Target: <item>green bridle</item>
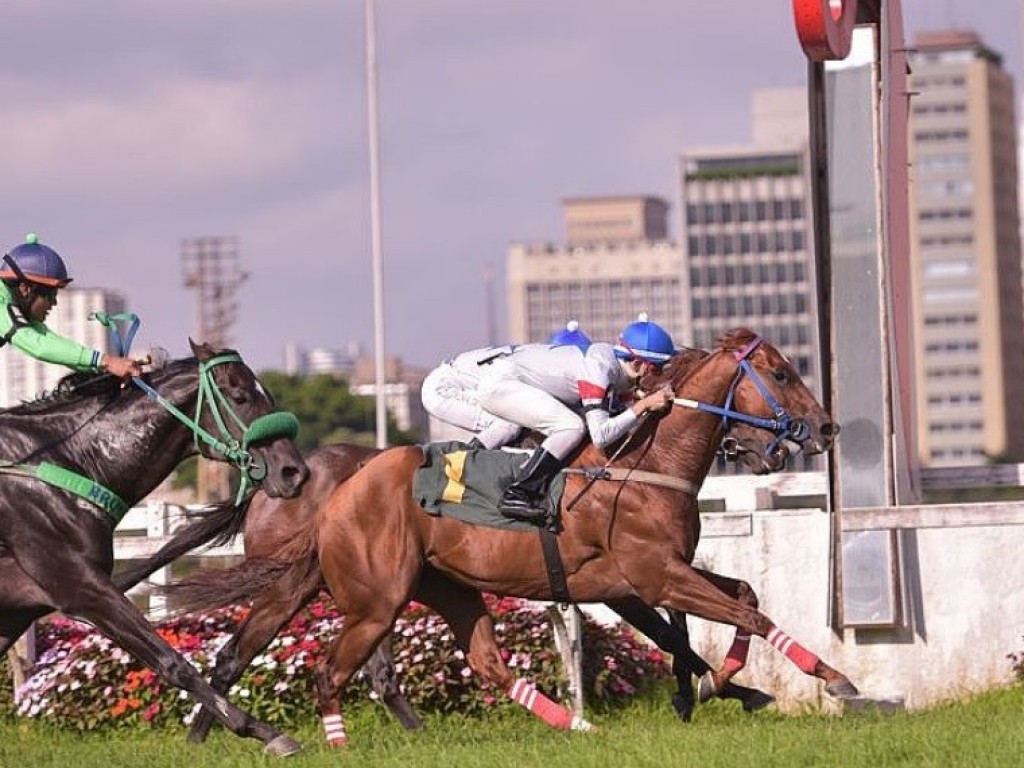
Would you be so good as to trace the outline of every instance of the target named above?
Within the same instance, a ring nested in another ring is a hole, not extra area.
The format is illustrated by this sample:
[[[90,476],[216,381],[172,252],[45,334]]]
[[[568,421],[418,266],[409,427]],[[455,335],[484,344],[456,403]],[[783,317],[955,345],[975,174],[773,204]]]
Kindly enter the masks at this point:
[[[249,450],[251,445],[281,437],[296,438],[300,424],[292,412],[277,411],[259,416],[248,424],[240,417],[214,378],[213,368],[226,363],[242,363],[241,357],[235,353],[224,353],[199,363],[199,390],[194,418],[190,418],[139,377],[133,378],[134,384],[188,427],[193,433],[195,448],[200,452],[202,442],[239,469],[242,477],[235,503],[240,503],[251,485],[259,485],[267,476],[267,466],[262,462],[257,460]],[[217,427],[220,436],[215,436],[200,425],[204,407],[208,409]],[[233,435],[228,424],[229,418],[242,432],[241,441]]]

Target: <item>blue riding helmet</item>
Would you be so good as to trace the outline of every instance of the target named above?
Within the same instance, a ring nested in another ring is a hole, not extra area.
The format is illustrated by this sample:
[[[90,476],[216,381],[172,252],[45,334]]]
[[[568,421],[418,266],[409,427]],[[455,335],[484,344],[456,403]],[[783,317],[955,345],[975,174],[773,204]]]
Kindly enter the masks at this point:
[[[638,358],[647,362],[659,365],[666,363],[675,352],[674,342],[668,332],[658,325],[648,320],[646,313],[641,313],[636,321],[625,327],[614,347],[615,355],[621,359],[629,360]]]
[[[591,339],[579,329],[579,323],[574,320],[567,322],[565,327],[555,332],[549,337],[548,344],[552,346],[578,346],[584,353],[591,344]]]
[[[73,280],[69,276],[64,262],[57,252],[38,241],[38,235],[29,232],[24,243],[18,245],[5,255],[0,266],[0,280],[21,280],[50,287],[64,287]]]

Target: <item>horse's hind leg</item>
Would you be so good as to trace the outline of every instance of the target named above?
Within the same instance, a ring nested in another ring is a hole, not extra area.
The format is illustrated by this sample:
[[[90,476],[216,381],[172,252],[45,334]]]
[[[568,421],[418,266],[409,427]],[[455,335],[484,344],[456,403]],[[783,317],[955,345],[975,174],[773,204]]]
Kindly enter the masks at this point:
[[[301,750],[301,745],[273,728],[255,719],[229,702],[224,696],[213,689],[187,660],[160,638],[139,610],[114,586],[107,574],[68,560],[56,563],[51,556],[46,567],[35,577],[42,588],[51,592],[54,604],[59,610],[88,620],[115,643],[160,675],[167,682],[190,693],[202,705],[212,708],[221,722],[238,736],[255,738],[264,743],[268,751],[281,757]]]
[[[561,730],[588,730],[593,728],[588,722],[546,696],[525,678],[516,678],[503,660],[494,636],[493,622],[479,591],[459,584],[439,575],[420,584],[417,597],[440,613],[449,625],[459,646],[466,654],[469,665],[480,676],[506,693],[511,698],[548,724]]]
[[[394,633],[387,633],[366,663],[366,670],[373,689],[406,730],[420,730],[424,724],[413,708],[411,703],[401,689],[394,661],[392,640]]]

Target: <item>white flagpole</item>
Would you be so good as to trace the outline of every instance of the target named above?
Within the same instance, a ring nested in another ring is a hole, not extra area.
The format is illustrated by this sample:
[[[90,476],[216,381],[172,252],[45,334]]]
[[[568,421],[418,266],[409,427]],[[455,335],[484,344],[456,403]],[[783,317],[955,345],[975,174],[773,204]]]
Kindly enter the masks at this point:
[[[379,121],[377,95],[377,69],[374,0],[364,0],[366,59],[367,108],[371,191],[371,225],[373,281],[375,385],[376,405],[376,447],[381,448],[387,447],[384,350],[383,278],[382,271],[379,148]]]

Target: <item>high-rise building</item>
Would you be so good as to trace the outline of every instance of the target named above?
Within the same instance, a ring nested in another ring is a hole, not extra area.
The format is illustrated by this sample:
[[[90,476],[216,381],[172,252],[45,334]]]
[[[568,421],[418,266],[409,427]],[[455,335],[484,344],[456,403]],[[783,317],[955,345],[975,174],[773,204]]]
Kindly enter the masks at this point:
[[[912,92],[910,153],[912,161],[911,249],[916,301],[914,309],[918,395],[918,443],[923,464],[933,466],[979,464],[996,457],[1024,459],[1024,409],[1016,406],[1024,395],[1024,322],[1017,177],[1017,144],[1013,79],[1003,66],[1001,56],[987,47],[972,31],[922,33],[910,53]]]
[[[688,150],[680,158],[682,232],[681,241],[690,313],[685,339],[697,347],[711,348],[719,334],[743,325],[761,334],[791,358],[804,380],[820,396],[819,348],[807,136],[806,97],[800,89],[774,89],[754,92],[754,145]]]
[[[91,348],[105,352],[110,351],[110,330],[89,317],[97,311],[113,314],[125,311],[125,300],[120,294],[102,289],[68,287],[60,291],[58,302],[47,318],[47,326],[56,333],[75,340]],[[0,407],[10,407],[35,398],[53,389],[61,378],[71,372],[65,367],[38,361],[14,349],[9,344],[0,349]]]
[[[563,202],[567,238],[564,245],[513,243],[507,252],[507,296],[509,340],[517,343],[542,342],[573,318],[578,321],[582,330],[593,340],[614,341],[621,329],[643,311],[681,342],[686,320],[682,262],[678,246],[668,238],[668,203],[659,198],[644,196],[573,198]]]

